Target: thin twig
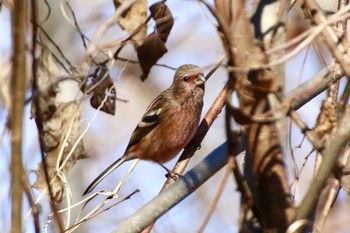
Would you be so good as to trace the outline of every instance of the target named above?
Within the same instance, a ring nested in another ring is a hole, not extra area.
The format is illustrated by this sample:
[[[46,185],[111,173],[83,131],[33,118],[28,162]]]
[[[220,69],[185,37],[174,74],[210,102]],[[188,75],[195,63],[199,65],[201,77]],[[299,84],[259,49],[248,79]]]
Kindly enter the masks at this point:
[[[75,13],[69,3],[70,2],[66,2],[66,4],[68,7],[72,15],[74,22],[74,24],[80,36],[83,43],[84,48],[86,49],[87,47],[85,39],[87,38],[83,33],[81,30],[76,18]]]
[[[322,30],[322,34],[329,48],[338,62],[341,66],[347,76],[350,76],[350,68],[348,60],[344,54],[347,53],[347,49],[344,46],[344,44],[341,40],[340,42],[338,37],[334,31],[330,26],[326,26],[325,30]],[[315,23],[319,25],[324,23],[328,21],[322,10],[317,3],[313,0],[300,0],[300,4],[302,7],[306,15],[308,15]],[[349,10],[350,4],[337,12],[337,14],[340,12],[345,12]],[[341,19],[340,21],[345,19]]]
[[[339,122],[339,126],[334,134],[331,135],[329,146],[325,149],[323,154],[324,156],[317,174],[314,179],[310,186],[310,187],[301,203],[297,212],[296,221],[301,220],[309,219],[313,212],[318,202],[319,194],[323,188],[326,181],[330,176],[332,171],[336,165],[337,159],[341,151],[345,145],[350,139],[350,123],[348,120],[350,116],[350,113],[345,113],[341,120]],[[297,232],[303,232],[306,226],[301,226]]]
[[[83,74],[88,74],[89,68],[88,62],[89,60],[90,54],[91,56],[96,50],[97,41],[100,39],[110,26],[114,24],[116,20],[120,15],[124,13],[124,11],[131,7],[132,5],[136,0],[127,0],[122,3],[110,18],[106,20],[103,24],[102,23],[96,32],[95,32],[91,40],[91,41],[87,47],[87,51],[82,60],[81,69]]]
[[[23,75],[26,74],[25,41],[25,37],[26,1],[19,0],[15,0],[14,3],[11,15],[12,25],[12,36],[13,56],[11,84],[12,91],[11,106],[8,119],[10,123],[11,135],[11,204],[12,208],[11,215],[11,229],[13,233],[18,233],[22,232],[22,199],[23,193],[22,170],[22,140],[24,104],[25,90],[25,83],[23,80]]]
[[[30,206],[32,210],[33,219],[34,227],[36,233],[40,233],[41,231],[40,226],[39,213],[39,209],[32,195],[31,190],[31,186],[28,177],[24,168],[22,168],[23,178],[23,188]]]
[[[57,223],[60,232],[64,232],[63,222],[60,215],[57,213],[58,209],[56,204],[54,200],[53,192],[50,184],[50,180],[48,172],[48,169],[43,148],[43,143],[44,145],[43,138],[43,120],[41,114],[42,109],[40,107],[39,100],[39,96],[36,96],[33,100],[33,104],[35,108],[35,122],[37,126],[39,136],[40,152],[43,168],[46,183],[48,188],[51,208],[55,215],[55,219]],[[34,92],[38,91],[38,87],[37,70],[38,66],[37,59],[35,55],[36,51],[37,39],[38,28],[37,19],[37,9],[36,0],[31,0],[31,17],[33,29],[32,40],[32,80],[32,91]]]
[[[73,225],[68,228],[67,227],[66,233],[74,232],[80,225],[86,222],[103,213],[120,204],[125,201],[129,199],[135,194],[141,191],[138,189],[137,189],[130,194],[120,200],[119,200],[111,205],[102,210],[101,211],[102,205],[99,209],[100,211],[97,211],[93,214],[87,218],[84,218],[78,222],[77,222]],[[110,201],[111,199],[112,198],[107,198],[106,200]],[[105,204],[107,204],[107,202],[102,202]]]

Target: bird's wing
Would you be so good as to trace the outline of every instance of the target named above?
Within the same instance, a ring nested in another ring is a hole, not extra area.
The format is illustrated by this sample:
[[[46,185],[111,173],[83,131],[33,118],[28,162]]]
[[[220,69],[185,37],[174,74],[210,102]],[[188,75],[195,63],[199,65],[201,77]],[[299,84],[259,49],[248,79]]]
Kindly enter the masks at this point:
[[[149,106],[146,111],[144,115],[132,134],[128,145],[126,149],[126,151],[131,147],[137,143],[145,136],[151,132],[160,122],[160,116],[162,112],[163,109],[161,107],[163,104],[165,100],[164,96],[164,92],[161,94],[155,99],[153,101]]]

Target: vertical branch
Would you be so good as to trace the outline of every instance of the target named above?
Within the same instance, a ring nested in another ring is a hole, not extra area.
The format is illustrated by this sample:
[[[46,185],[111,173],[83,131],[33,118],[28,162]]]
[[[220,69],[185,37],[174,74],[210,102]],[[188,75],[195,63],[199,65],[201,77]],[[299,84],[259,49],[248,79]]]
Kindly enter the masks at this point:
[[[250,183],[250,188],[254,196],[264,231],[269,231],[284,232],[294,218],[294,210],[290,194],[287,176],[283,160],[283,151],[276,122],[260,122],[249,119],[261,115],[272,110],[269,98],[272,93],[279,93],[281,89],[279,77],[276,71],[269,69],[264,69],[250,70],[249,67],[258,67],[267,63],[272,59],[267,56],[263,47],[255,41],[262,40],[265,32],[262,31],[261,24],[265,7],[272,3],[265,1],[257,1],[256,10],[252,18],[249,18],[247,10],[244,1],[238,0],[233,1],[215,1],[217,12],[205,3],[220,25],[219,29],[222,34],[223,46],[231,45],[225,50],[232,54],[228,58],[235,57],[232,61],[232,65],[238,68],[242,68],[248,71],[244,73],[231,73],[230,76],[234,81],[240,106],[240,114],[251,117],[240,117],[236,115],[235,119],[239,123],[245,126],[247,134],[247,147],[245,171],[250,174],[253,179]],[[286,15],[287,5],[285,1],[281,3],[278,16],[278,21]],[[277,30],[275,30],[273,35],[270,40],[273,45],[276,40]],[[228,14],[225,13],[228,8],[232,11]],[[277,28],[277,24],[270,28],[274,29]]]
[[[322,104],[320,113],[318,116],[315,127],[314,129],[317,135],[325,144],[327,146],[329,142],[329,135],[336,129],[337,125],[337,120],[339,116],[340,105],[337,100],[338,99],[339,85],[340,81],[338,80],[327,89],[327,95],[325,100]],[[340,180],[335,177],[328,178],[327,184],[323,190],[319,197],[319,202],[315,211],[315,218],[313,230],[316,233],[321,232],[327,218],[333,202],[335,200],[340,189]],[[347,26],[347,19],[336,23],[337,27],[342,34],[341,38],[344,44],[348,46],[348,38],[346,30]],[[316,174],[322,160],[322,154],[317,152],[315,160],[315,165],[314,174]],[[342,9],[348,4],[349,0],[338,0],[338,10]]]
[[[51,207],[54,213],[54,218],[56,219],[59,230],[63,233],[64,229],[63,224],[60,216],[58,213],[58,209],[56,204],[54,198],[51,186],[49,180],[49,176],[44,152],[43,147],[43,141],[42,137],[43,133],[43,110],[39,103],[39,95],[35,95],[33,98],[33,103],[35,110],[35,122],[37,126],[38,130],[39,138],[40,149],[41,159],[42,160],[44,173],[49,193]],[[38,80],[37,75],[38,61],[36,57],[37,37],[38,28],[37,25],[37,16],[38,16],[36,0],[31,0],[31,15],[30,15],[32,23],[32,49],[31,53],[32,59],[32,93],[39,93]]]
[[[25,76],[26,72],[25,47],[25,19],[26,1],[16,0],[14,2],[11,18],[12,16],[12,33],[13,55],[13,68],[11,80],[12,95],[10,112],[9,116],[10,128],[12,133],[11,138],[11,168],[12,208],[12,212],[11,216],[12,220],[11,227],[13,233],[18,232],[18,233],[22,232],[21,214],[22,200],[22,128],[24,108],[25,98]]]

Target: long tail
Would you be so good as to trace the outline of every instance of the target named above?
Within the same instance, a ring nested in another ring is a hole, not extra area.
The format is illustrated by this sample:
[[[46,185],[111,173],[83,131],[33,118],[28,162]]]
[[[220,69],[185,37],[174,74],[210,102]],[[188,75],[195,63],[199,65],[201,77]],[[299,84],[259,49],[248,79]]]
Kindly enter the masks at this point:
[[[126,161],[126,157],[124,156],[118,159],[107,168],[98,176],[95,179],[87,188],[84,192],[83,195],[83,196],[91,192],[102,180],[114,170],[120,166],[120,165]]]

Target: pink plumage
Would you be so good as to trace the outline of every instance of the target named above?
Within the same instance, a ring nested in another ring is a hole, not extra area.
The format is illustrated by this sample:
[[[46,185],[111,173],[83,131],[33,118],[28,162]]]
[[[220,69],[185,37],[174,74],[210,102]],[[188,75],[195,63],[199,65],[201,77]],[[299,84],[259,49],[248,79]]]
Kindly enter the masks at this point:
[[[84,195],[92,191],[97,185],[101,181],[109,174],[123,163],[130,160],[137,159],[150,161],[161,164],[173,159],[189,142],[192,138],[198,126],[203,105],[204,87],[205,80],[202,71],[197,65],[186,64],[179,67],[175,73],[172,85],[153,100],[147,109],[144,115],[132,134],[124,155],[113,163],[98,176],[88,187],[85,191]]]

